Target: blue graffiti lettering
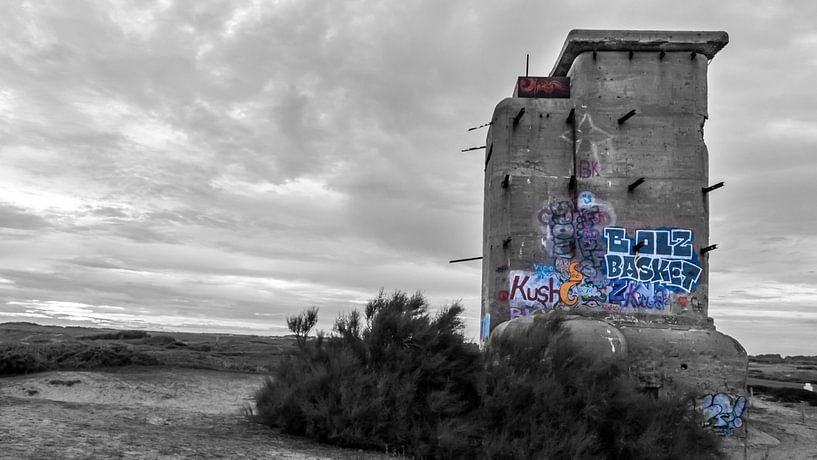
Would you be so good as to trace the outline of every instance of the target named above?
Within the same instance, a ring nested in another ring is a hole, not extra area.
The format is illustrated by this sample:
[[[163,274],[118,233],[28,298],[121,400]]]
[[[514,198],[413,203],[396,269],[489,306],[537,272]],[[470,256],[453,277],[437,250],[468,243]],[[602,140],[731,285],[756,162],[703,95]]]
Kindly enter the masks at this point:
[[[744,421],[742,417],[746,407],[746,398],[742,396],[731,396],[725,393],[720,393],[713,395],[707,395],[703,397],[699,404],[699,408],[703,411],[705,418],[705,424],[722,436],[728,436],[734,433],[734,431],[742,426]]]

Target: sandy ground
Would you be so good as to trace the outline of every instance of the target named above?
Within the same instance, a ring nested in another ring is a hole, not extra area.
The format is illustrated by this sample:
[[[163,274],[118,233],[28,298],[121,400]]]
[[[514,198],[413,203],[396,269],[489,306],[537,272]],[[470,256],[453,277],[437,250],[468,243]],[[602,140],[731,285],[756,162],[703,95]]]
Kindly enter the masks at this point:
[[[262,385],[262,375],[202,370],[166,368],[132,368],[110,372],[50,372],[0,379],[0,458],[132,458],[165,459],[188,458],[372,459],[390,458],[383,454],[335,448],[279,434],[265,427],[248,422],[240,411],[251,404],[254,391]]]
[[[783,459],[794,460],[817,459],[817,407],[798,404],[773,402],[756,397],[751,400],[748,410],[747,431],[747,438],[732,438],[727,440],[724,447],[729,459],[772,460]]]
[[[252,404],[252,395],[265,379],[262,375],[206,370],[146,367],[125,369],[112,372],[50,372],[0,379],[0,458],[122,458],[175,459],[180,458],[377,459],[390,458],[384,454],[337,448],[279,434],[265,427],[248,422],[241,411]],[[734,438],[727,441],[725,449],[729,459],[817,459],[817,407],[777,403],[754,398],[748,413],[748,440]]]

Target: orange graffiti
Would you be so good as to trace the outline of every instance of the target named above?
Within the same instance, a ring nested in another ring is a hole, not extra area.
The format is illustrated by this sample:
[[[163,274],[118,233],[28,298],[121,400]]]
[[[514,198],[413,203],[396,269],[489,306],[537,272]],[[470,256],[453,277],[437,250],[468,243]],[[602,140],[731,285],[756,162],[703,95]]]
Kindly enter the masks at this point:
[[[583,274],[575,268],[580,265],[580,262],[574,261],[569,265],[570,278],[561,285],[559,293],[563,303],[566,305],[571,306],[576,304],[578,300],[578,296],[570,296],[570,289],[583,280]]]

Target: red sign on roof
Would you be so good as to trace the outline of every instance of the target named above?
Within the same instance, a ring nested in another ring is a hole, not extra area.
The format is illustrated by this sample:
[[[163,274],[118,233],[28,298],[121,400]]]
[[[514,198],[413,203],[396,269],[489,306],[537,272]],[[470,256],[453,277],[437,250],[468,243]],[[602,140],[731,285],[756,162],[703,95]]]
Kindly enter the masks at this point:
[[[568,77],[519,77],[516,88],[514,92],[514,97],[531,98],[570,98],[570,83]]]

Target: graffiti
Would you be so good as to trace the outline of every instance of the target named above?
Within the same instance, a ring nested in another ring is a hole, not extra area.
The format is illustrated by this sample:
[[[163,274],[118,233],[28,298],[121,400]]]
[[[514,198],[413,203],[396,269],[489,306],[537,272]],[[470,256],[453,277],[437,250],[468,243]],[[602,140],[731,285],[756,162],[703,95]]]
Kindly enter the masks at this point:
[[[660,230],[637,230],[635,240],[627,238],[625,229],[620,227],[605,227],[604,234],[607,251],[605,257],[607,278],[611,280],[618,279],[629,280],[645,283],[658,283],[688,292],[694,289],[702,271],[700,266],[693,262],[692,231],[684,229]],[[635,243],[639,246],[637,253],[633,254]]]
[[[576,269],[580,262],[574,262],[569,265],[570,278],[561,285],[559,292],[560,297],[565,305],[570,306],[575,305],[578,301],[578,296],[570,296],[569,290],[583,280],[583,274]]]
[[[509,298],[509,292],[505,290],[503,290],[498,293],[498,299],[501,301],[507,301]]]
[[[604,226],[610,218],[608,214],[601,211],[597,205],[586,205],[579,208],[577,217],[576,232],[577,247],[578,247],[582,260],[590,262],[590,265],[601,271],[605,255],[605,251],[604,242],[599,228]]]
[[[668,290],[665,286],[658,284],[651,284],[635,283],[622,280],[613,280],[610,282],[609,303],[617,303],[623,307],[662,310],[669,307],[670,296]]]
[[[510,307],[509,311],[510,313],[510,319],[513,319],[523,317],[531,317],[538,313],[541,313],[543,310],[539,308],[523,307]]]
[[[507,271],[509,268],[510,267],[506,264],[504,265],[502,265],[496,268],[496,273],[499,273]]]
[[[564,273],[568,272],[569,265],[575,256],[578,248],[580,259],[596,269],[598,273],[602,272],[605,254],[604,241],[601,228],[615,223],[615,215],[610,206],[599,200],[590,192],[584,192],[580,195],[578,207],[568,200],[560,199],[549,202],[538,214],[538,219],[545,227],[547,234],[544,244],[546,248],[553,257],[557,259],[554,265]],[[560,267],[560,259],[568,259],[562,262]]]
[[[552,266],[539,264],[535,264],[534,266],[537,277],[537,279],[542,279],[548,277],[548,278],[554,276],[554,267]]]
[[[570,201],[564,200],[559,200],[550,203],[539,212],[539,221],[548,227],[547,246],[551,252],[552,256],[558,259],[572,259],[575,251],[575,243],[574,234],[575,230],[574,221],[574,206]]]
[[[734,433],[735,430],[743,425],[743,416],[747,402],[745,397],[741,396],[735,397],[722,392],[714,395],[705,395],[700,402],[699,407],[703,412],[705,417],[704,425],[710,427],[715,431],[722,436],[728,436]]]
[[[581,157],[589,157],[598,159],[600,151],[610,151],[613,136],[606,131],[599,128],[594,122],[589,113],[584,113],[577,125],[576,132],[576,152]]]
[[[511,288],[508,295],[509,300],[512,307],[525,307],[552,308],[560,300],[560,290],[561,280],[555,276],[550,276],[546,278],[540,278],[534,273],[522,271],[511,271]]]
[[[484,339],[488,337],[490,332],[490,327],[491,317],[490,313],[486,313],[484,317],[483,315],[481,327],[481,337]]]
[[[678,298],[679,305],[695,309],[698,304],[697,299],[687,295],[696,288],[702,271],[698,257],[693,248],[693,231],[686,229],[659,228],[637,230],[634,237],[628,235],[625,228],[615,226],[616,216],[611,206],[587,190],[577,196],[575,202],[565,198],[555,198],[546,203],[536,214],[543,235],[542,242],[544,248],[552,258],[550,264],[533,264],[533,271],[512,271],[508,280],[508,298],[512,316],[525,316],[540,311],[556,309],[589,308],[613,314],[636,312],[664,315],[670,313],[673,299]],[[589,173],[594,174],[591,164]]]
[[[565,77],[519,77],[517,85],[516,97],[525,98],[570,98],[570,87],[569,78]]]
[[[599,287],[592,285],[581,285],[576,288],[577,293],[584,304],[600,304],[607,301],[606,287]]]
[[[600,176],[598,168],[599,168],[599,163],[595,161],[585,160],[579,160],[578,175],[581,178],[588,178],[598,176]]]

